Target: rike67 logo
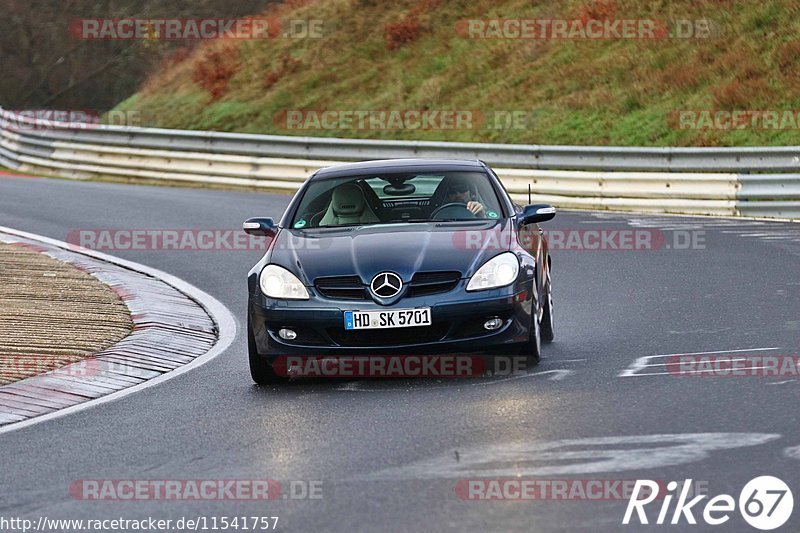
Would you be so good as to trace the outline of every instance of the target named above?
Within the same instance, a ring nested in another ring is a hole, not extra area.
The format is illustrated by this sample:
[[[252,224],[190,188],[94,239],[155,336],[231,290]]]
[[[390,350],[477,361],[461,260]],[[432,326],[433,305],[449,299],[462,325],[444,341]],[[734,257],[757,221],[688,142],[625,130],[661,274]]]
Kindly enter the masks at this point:
[[[788,521],[793,511],[793,495],[788,485],[778,478],[771,476],[760,476],[749,481],[740,492],[737,502],[732,495],[722,494],[713,497],[701,504],[709,495],[701,495],[690,498],[692,480],[688,479],[682,484],[672,481],[667,484],[667,493],[663,497],[658,515],[654,523],[659,525],[670,524],[674,525],[683,524],[697,525],[697,517],[702,518],[705,524],[719,526],[728,523],[737,506],[743,519],[752,527],[764,531],[777,529]],[[638,523],[644,525],[651,523],[644,508],[659,497],[659,483],[651,480],[637,480],[628,504],[622,523],[626,525]],[[673,500],[677,501],[671,510]]]

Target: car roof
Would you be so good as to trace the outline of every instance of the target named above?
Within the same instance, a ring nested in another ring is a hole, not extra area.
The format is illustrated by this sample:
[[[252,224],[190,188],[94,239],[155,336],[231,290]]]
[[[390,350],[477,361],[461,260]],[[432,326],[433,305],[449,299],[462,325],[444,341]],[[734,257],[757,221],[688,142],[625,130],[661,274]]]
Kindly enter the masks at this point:
[[[395,173],[462,171],[484,171],[485,167],[480,160],[440,159],[428,159],[418,158],[416,159],[403,159],[375,160],[335,165],[321,169],[314,174],[311,179],[316,180],[354,175]]]

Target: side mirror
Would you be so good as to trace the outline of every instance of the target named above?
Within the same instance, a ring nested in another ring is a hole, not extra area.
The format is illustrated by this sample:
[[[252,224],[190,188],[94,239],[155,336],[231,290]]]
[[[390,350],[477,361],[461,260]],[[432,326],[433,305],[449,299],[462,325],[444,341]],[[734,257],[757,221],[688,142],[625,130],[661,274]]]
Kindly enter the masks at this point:
[[[247,234],[255,236],[262,236],[272,238],[277,234],[277,227],[272,218],[250,218],[243,223],[243,229]]]
[[[548,221],[554,218],[556,214],[556,209],[550,205],[544,204],[537,204],[533,205],[528,205],[524,207],[518,218],[521,225],[539,223]]]

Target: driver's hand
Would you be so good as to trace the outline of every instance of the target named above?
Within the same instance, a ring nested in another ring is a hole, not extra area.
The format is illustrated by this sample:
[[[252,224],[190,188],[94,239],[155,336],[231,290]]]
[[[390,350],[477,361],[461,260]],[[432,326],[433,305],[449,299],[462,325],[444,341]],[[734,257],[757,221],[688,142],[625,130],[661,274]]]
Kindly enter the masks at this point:
[[[483,212],[485,208],[484,207],[480,202],[475,201],[471,201],[467,203],[467,209],[475,215],[477,215]]]

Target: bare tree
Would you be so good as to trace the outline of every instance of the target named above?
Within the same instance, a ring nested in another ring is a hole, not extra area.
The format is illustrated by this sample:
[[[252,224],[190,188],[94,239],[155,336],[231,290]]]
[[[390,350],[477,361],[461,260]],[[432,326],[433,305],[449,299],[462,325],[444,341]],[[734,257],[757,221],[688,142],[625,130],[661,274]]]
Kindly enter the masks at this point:
[[[164,58],[182,47],[190,47],[197,43],[173,41],[80,40],[70,33],[70,25],[78,19],[87,18],[119,19],[128,18],[177,18],[238,17],[258,14],[275,0],[108,0],[0,0],[4,14],[0,23],[0,106],[8,108],[25,108],[48,107],[53,108],[107,110],[134,93],[149,71],[161,63]]]

